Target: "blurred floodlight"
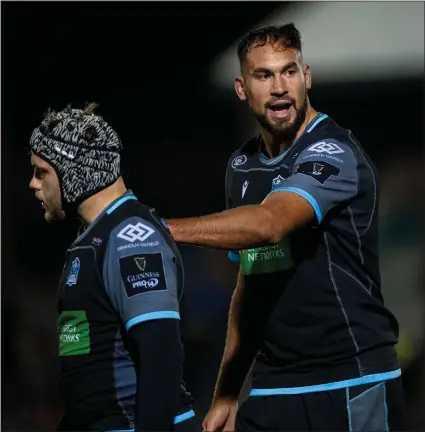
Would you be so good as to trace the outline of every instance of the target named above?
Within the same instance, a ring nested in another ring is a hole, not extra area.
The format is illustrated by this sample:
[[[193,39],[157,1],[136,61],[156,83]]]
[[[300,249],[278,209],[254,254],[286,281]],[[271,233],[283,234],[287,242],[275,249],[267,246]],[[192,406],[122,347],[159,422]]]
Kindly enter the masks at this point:
[[[286,6],[255,26],[257,28],[266,25],[279,25],[290,22],[294,23],[300,31],[303,39],[304,59],[311,65],[314,83],[329,83],[341,81],[364,81],[424,76],[424,2],[370,2],[296,2]],[[214,84],[223,88],[233,87],[233,79],[240,72],[236,54],[237,40],[230,47],[219,55],[213,65],[211,78]]]

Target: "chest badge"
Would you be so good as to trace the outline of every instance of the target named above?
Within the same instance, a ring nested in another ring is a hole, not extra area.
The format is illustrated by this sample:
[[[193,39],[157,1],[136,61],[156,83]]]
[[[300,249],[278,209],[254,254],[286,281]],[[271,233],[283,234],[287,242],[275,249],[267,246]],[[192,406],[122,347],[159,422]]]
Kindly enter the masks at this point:
[[[71,265],[70,271],[66,283],[69,286],[76,285],[77,282],[80,269],[80,261],[78,257],[76,257],[73,261]]]

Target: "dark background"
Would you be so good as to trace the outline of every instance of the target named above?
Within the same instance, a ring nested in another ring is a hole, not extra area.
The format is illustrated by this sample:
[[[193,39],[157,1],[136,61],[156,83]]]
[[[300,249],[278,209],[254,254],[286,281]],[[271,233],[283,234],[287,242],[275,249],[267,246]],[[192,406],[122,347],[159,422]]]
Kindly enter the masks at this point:
[[[208,79],[214,57],[267,15],[283,6],[279,2],[195,3],[78,2],[72,3],[2,2],[2,366],[2,430],[52,430],[61,410],[56,385],[58,371],[55,292],[66,248],[76,235],[77,221],[67,221],[59,226],[50,226],[44,222],[41,208],[28,188],[31,172],[26,146],[32,131],[40,122],[48,106],[60,110],[69,103],[80,108],[86,100],[100,102],[100,114],[119,132],[124,144],[124,164],[127,184],[143,202],[156,208],[163,217],[179,217],[206,214],[224,209],[224,174],[228,158],[250,133],[253,122],[246,109],[232,93],[215,88]],[[374,160],[381,174],[382,188],[381,219],[382,270],[391,307],[401,321],[406,393],[412,427],[425,428],[419,406],[423,406],[424,368],[422,321],[414,321],[413,306],[425,300],[422,267],[425,256],[423,246],[424,195],[423,166],[423,103],[424,99],[423,76],[392,81],[331,84],[314,87],[310,95],[313,106],[352,130]],[[197,401],[197,411],[201,419],[207,410],[223,347],[228,305],[234,284],[236,268],[221,252],[195,248],[181,248],[186,263],[188,302],[187,382]],[[394,264],[408,273],[402,284],[391,284]]]

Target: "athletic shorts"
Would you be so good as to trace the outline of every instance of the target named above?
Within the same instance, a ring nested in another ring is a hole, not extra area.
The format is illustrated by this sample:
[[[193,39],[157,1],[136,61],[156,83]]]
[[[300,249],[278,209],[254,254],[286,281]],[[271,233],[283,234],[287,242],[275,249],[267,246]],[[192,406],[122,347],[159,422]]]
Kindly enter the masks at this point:
[[[374,432],[405,431],[403,402],[403,394],[401,378],[327,391],[323,391],[299,394],[264,396],[250,396],[239,408],[235,425],[236,432],[257,431],[277,431],[281,432],[298,431],[331,431]]]
[[[122,423],[122,418],[106,417],[97,421],[88,428],[77,428],[67,427],[63,420],[56,430],[59,432],[129,432],[134,432],[134,429],[129,429],[117,428],[115,425]],[[173,429],[174,432],[199,432],[201,427],[197,422],[194,412],[192,410],[179,416],[178,417],[177,423],[174,424]]]

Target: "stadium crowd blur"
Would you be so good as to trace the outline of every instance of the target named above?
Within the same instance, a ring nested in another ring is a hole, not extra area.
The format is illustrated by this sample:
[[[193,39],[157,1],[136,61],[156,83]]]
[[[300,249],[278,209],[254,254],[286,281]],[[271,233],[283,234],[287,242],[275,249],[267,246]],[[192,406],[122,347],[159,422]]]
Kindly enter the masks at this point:
[[[164,83],[156,95],[152,89],[155,70],[145,66],[132,72],[133,62],[115,65],[106,74],[107,62],[101,63],[102,52],[96,54],[93,65],[89,64],[90,53],[83,59],[82,74],[99,65],[94,81],[74,77],[79,65],[70,64],[66,72],[59,64],[60,53],[53,57],[54,50],[65,50],[66,56],[74,56],[72,36],[63,32],[59,41],[52,40],[50,46],[43,43],[49,32],[37,20],[50,21],[58,32],[66,12],[50,12],[47,17],[33,6],[32,12],[9,7],[6,45],[8,65],[3,61],[3,104],[8,108],[2,115],[2,431],[53,430],[61,413],[60,398],[57,391],[58,353],[56,318],[56,284],[62,268],[65,249],[74,238],[78,225],[76,221],[66,221],[63,226],[50,226],[43,221],[41,209],[27,188],[31,173],[25,145],[47,106],[52,105],[61,110],[69,100],[81,104],[90,97],[100,102],[103,115],[120,133],[124,142],[126,179],[141,201],[153,206],[165,217],[198,215],[222,210],[224,206],[224,175],[227,158],[245,139],[247,113],[232,94],[217,96],[216,88],[208,84],[206,68],[195,60],[188,66],[186,57],[172,57],[174,78]],[[354,82],[314,88],[310,96],[314,107],[352,130],[377,164],[381,176],[380,233],[382,282],[385,300],[400,321],[400,342],[398,347],[403,367],[409,423],[412,430],[425,430],[423,407],[425,403],[425,300],[424,247],[425,191],[423,153],[423,81],[419,79],[362,83]],[[186,346],[186,381],[195,398],[197,414],[201,420],[208,409],[224,344],[228,306],[235,282],[236,266],[228,260],[225,252],[192,247],[181,247],[185,264],[187,309],[184,334]],[[228,6],[227,17],[221,21],[229,43],[256,22],[254,10],[244,26],[230,31],[237,10],[235,6]],[[21,39],[16,39],[19,26],[27,26],[27,35],[36,28],[40,49],[19,30]],[[181,40],[204,28],[200,24],[184,31]],[[193,16],[201,16],[199,6],[193,6]],[[226,15],[226,9],[222,5],[221,13],[217,8],[217,17]],[[59,66],[56,70],[42,64],[50,56],[48,65]],[[105,46],[113,42],[102,32]],[[107,20],[117,19],[109,9]],[[69,86],[60,95],[61,82]],[[125,54],[113,61],[123,62],[129,50]],[[167,34],[157,44],[165,43]]]

